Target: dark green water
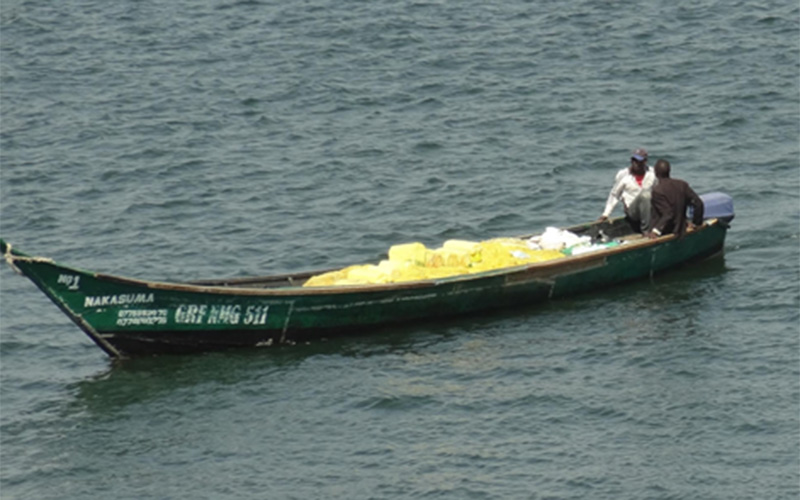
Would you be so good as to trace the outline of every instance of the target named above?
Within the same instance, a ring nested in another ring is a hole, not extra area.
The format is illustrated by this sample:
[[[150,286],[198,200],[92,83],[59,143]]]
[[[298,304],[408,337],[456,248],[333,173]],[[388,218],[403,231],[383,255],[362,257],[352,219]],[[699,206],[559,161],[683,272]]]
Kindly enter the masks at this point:
[[[522,2],[269,2],[125,2],[8,0],[0,7],[0,210],[1,236],[24,250],[83,268],[151,279],[194,279],[323,268],[373,260],[394,244],[418,240],[433,247],[450,238],[478,239],[535,232],[599,217],[615,172],[638,146],[672,162],[674,176],[688,180],[698,192],[723,191],[733,196],[737,212],[723,258],[634,284],[506,313],[379,331],[372,336],[275,349],[113,363],[28,282],[4,266],[0,276],[0,497],[19,499],[375,498],[676,499],[795,499],[800,493],[800,10],[796,2]]]

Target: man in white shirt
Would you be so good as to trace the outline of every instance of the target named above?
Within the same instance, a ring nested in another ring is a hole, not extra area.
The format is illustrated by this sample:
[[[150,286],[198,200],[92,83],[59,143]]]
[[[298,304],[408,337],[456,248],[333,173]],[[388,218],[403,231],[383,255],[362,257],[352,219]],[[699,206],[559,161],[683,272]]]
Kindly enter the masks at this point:
[[[634,230],[643,233],[649,230],[651,206],[651,188],[658,182],[652,169],[647,164],[648,154],[646,150],[639,148],[632,153],[630,166],[617,172],[614,184],[611,190],[604,210],[598,221],[602,222],[608,219],[618,202],[622,200],[626,218]]]

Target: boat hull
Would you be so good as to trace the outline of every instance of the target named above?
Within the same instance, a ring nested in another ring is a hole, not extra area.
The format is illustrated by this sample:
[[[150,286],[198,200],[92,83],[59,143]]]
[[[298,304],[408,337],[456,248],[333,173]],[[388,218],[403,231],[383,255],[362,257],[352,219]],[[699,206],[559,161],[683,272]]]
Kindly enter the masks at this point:
[[[14,267],[29,278],[99,346],[112,357],[120,357],[219,350],[233,348],[265,346],[368,332],[379,326],[478,313],[483,311],[533,304],[547,300],[590,291],[649,276],[683,264],[712,256],[722,251],[727,225],[713,222],[679,239],[672,235],[652,240],[643,239],[610,249],[548,262],[442,279],[395,284],[313,288],[295,286],[265,287],[256,286],[184,284],[142,281],[80,270],[21,253],[3,243],[3,252]]]

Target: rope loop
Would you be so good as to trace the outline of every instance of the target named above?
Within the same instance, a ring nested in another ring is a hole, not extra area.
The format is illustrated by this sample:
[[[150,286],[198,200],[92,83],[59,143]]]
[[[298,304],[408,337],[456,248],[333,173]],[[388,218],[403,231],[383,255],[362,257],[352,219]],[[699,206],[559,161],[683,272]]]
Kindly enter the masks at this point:
[[[16,255],[12,254],[12,246],[10,243],[6,243],[6,250],[3,257],[11,268],[18,274],[22,275],[23,273],[15,263],[15,261],[37,263],[47,263],[54,264],[53,260],[49,258],[37,257],[32,257]]]

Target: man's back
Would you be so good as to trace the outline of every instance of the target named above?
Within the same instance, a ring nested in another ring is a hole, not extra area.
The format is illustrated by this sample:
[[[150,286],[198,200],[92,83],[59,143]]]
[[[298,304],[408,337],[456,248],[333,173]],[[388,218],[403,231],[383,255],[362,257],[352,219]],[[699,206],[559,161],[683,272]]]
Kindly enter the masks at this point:
[[[686,206],[691,204],[694,208],[693,217],[693,223],[697,225],[702,224],[703,216],[703,202],[684,180],[668,178],[659,178],[658,183],[652,189],[652,207],[653,213],[652,228],[662,234],[674,232],[680,236],[685,232],[686,218]]]

